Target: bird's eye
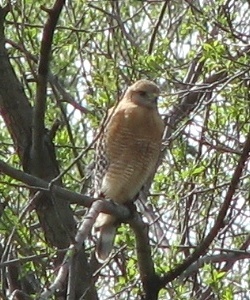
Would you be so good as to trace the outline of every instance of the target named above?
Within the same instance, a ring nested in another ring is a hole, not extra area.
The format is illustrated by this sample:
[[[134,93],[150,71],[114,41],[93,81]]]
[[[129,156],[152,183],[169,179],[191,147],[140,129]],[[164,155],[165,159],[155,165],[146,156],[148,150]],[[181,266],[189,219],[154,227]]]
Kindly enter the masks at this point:
[[[138,91],[139,95],[144,97],[144,95],[145,97],[147,93],[144,91]]]

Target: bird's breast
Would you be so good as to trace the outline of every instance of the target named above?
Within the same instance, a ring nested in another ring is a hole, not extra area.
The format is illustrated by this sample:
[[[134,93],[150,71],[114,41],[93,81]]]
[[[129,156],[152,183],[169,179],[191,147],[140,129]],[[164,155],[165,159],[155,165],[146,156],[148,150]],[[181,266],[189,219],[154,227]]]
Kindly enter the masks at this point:
[[[102,191],[106,197],[110,198],[115,201],[122,203],[133,199],[140,190],[147,179],[153,172],[159,156],[161,145],[161,140],[164,126],[157,112],[147,109],[142,109],[135,107],[126,107],[115,112],[111,118],[106,130],[105,137],[105,149],[109,165],[108,169],[102,181]]]

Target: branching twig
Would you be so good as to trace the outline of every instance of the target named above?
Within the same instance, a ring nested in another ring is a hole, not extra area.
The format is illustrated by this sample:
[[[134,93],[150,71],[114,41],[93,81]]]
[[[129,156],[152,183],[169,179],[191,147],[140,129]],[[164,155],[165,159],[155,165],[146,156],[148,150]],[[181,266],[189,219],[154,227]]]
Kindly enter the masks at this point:
[[[65,102],[70,104],[76,109],[85,114],[89,113],[93,114],[93,112],[89,110],[85,107],[79,104],[74,98],[66,89],[63,85],[60,79],[55,75],[53,75],[49,70],[48,73],[48,82],[53,86],[54,86],[57,91],[60,95],[61,97],[60,102]],[[9,39],[5,39],[6,42],[14,48],[21,52],[25,55],[27,59],[32,61],[36,63],[37,65],[38,61],[37,57],[30,52],[23,46]]]
[[[179,276],[193,263],[202,255],[204,254],[217,235],[219,231],[223,226],[226,215],[234,194],[237,187],[244,167],[247,160],[249,156],[250,148],[250,131],[245,142],[241,157],[240,158],[236,167],[233,175],[224,201],[220,210],[213,226],[209,233],[200,245],[183,263],[178,265],[176,268],[162,276],[160,282],[160,288],[164,287],[167,283],[173,280]]]
[[[244,243],[241,245],[240,250],[236,251],[237,250],[232,250],[232,253],[226,255],[228,256],[226,260],[225,258],[226,263],[224,267],[220,270],[218,271],[223,272],[228,272],[238,260],[244,259],[248,259],[250,258],[250,254],[249,251],[246,251],[250,243],[250,235],[248,235]],[[208,286],[207,288],[200,298],[200,300],[205,300],[209,298],[207,297],[211,294],[212,290],[211,286]],[[189,273],[189,271],[195,271],[194,268],[196,267],[196,263],[195,263],[189,267],[184,273]],[[217,261],[209,261],[212,262],[212,263]],[[180,278],[181,279],[182,275]]]
[[[196,262],[189,267],[185,272],[183,272],[179,278],[180,281],[182,281],[186,278],[190,276],[194,273],[198,271],[198,269],[205,265],[205,264],[214,263],[220,263],[224,261],[230,264],[234,264],[236,261],[244,259],[250,259],[250,252],[244,252],[246,253],[241,252],[243,253],[232,253],[213,255],[205,256],[201,258]]]
[[[33,255],[29,256],[16,259],[13,259],[6,261],[0,263],[0,269],[13,264],[16,265],[18,263],[24,263],[37,260],[48,256],[48,254],[40,254],[38,255]]]

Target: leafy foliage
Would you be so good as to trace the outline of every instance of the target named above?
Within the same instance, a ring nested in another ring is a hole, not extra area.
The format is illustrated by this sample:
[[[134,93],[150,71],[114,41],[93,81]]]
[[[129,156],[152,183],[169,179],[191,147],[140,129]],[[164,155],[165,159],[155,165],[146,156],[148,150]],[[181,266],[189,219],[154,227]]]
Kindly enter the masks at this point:
[[[196,105],[195,109],[179,122],[168,140],[161,163],[152,185],[146,206],[151,213],[152,219],[144,218],[149,224],[149,234],[156,273],[162,275],[173,269],[192,253],[210,232],[223,203],[249,131],[250,98],[249,93],[249,1],[186,1],[182,2],[125,0],[127,1],[67,1],[56,28],[52,48],[45,123],[49,131],[56,127],[54,140],[61,173],[67,170],[63,177],[64,187],[93,196],[93,190],[89,177],[89,167],[94,158],[93,143],[100,123],[109,108],[114,105],[129,84],[140,78],[148,78],[155,81],[161,86],[162,96],[159,100],[160,111],[163,117],[170,113],[173,105],[178,106],[195,88],[197,93],[207,92]],[[249,263],[250,254],[249,219],[249,162],[245,167],[221,228],[201,258],[211,257],[201,265],[191,265],[180,278],[172,281],[159,293],[159,299],[244,299],[250,298]],[[57,250],[45,240],[36,213],[24,211],[30,198],[26,186],[1,173],[0,182],[1,208],[0,229],[1,243],[0,254],[9,253],[4,259],[8,262],[15,257],[19,276],[27,286],[23,289],[30,295],[38,295],[42,289],[54,280],[55,274],[51,263]],[[11,63],[32,106],[36,97],[37,68],[44,24],[48,16],[41,6],[51,7],[55,1],[21,1],[12,2],[5,24],[6,46]],[[100,299],[139,299],[142,295],[142,286],[137,265],[134,236],[128,225],[122,225],[116,238],[115,254],[110,263],[99,271],[96,280],[96,286]],[[16,168],[21,168],[11,136],[0,119],[0,158]],[[9,282],[1,280],[2,299],[7,299],[12,291]],[[86,211],[83,207],[72,205],[76,219],[80,223]],[[90,259],[96,238],[91,236],[86,242],[86,253]],[[213,76],[220,72],[225,75],[219,80],[212,81]],[[2,280],[6,273],[5,266],[1,265]],[[68,169],[81,152],[81,157]],[[32,284],[27,278],[33,273]],[[62,88],[64,93],[59,92],[58,83]]]

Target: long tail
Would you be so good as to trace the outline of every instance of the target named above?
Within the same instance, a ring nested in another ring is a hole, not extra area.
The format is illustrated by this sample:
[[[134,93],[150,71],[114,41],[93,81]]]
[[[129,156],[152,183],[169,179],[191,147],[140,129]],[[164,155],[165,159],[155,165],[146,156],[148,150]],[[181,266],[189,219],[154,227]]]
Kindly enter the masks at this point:
[[[96,257],[99,262],[103,263],[109,256],[112,250],[117,227],[113,224],[106,224],[100,227],[100,236],[96,246]]]

